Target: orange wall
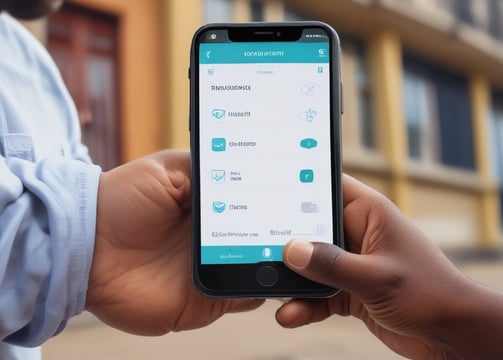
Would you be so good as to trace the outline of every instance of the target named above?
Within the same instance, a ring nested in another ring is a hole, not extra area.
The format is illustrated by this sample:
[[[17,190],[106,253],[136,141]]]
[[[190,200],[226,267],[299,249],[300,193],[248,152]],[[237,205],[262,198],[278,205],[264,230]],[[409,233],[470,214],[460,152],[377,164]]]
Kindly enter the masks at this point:
[[[160,1],[156,0],[126,1],[122,0],[74,0],[73,2],[87,7],[112,14],[119,18],[119,39],[120,85],[121,101],[120,105],[122,157],[124,161],[129,161],[149,153],[159,150],[163,144],[162,65],[162,42]]]
[[[163,2],[164,24],[164,39],[165,65],[164,84],[166,92],[165,112],[166,122],[164,137],[167,145],[172,148],[189,149],[189,142],[188,120],[189,116],[189,87],[188,72],[190,57],[190,47],[193,34],[202,23],[202,0],[167,0]]]

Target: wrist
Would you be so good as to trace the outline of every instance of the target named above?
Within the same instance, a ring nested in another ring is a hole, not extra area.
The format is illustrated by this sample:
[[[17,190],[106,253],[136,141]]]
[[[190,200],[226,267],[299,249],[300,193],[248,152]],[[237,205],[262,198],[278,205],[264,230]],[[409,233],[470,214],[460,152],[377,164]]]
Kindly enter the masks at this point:
[[[96,223],[95,238],[92,261],[89,272],[88,287],[86,297],[86,302],[85,306],[87,310],[92,311],[92,308],[100,303],[99,296],[103,291],[98,290],[103,287],[105,282],[103,275],[108,274],[107,262],[103,262],[101,254],[105,253],[107,235],[105,233],[108,227],[107,223],[106,198],[106,191],[107,173],[102,173],[99,182],[96,209]]]
[[[444,349],[448,359],[469,359],[496,358],[503,353],[503,342],[501,338],[503,333],[503,293],[466,279],[462,292],[457,292],[457,296],[453,297],[451,303],[437,323],[432,328],[431,338],[440,348]]]

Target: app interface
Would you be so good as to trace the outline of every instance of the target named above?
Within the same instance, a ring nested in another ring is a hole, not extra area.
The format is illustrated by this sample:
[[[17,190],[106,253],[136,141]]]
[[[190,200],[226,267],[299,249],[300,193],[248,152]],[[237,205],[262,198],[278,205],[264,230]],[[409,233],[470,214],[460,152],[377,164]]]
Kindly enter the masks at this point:
[[[329,41],[326,36],[306,33],[296,42],[213,42],[199,44],[199,93],[201,237],[201,264],[240,264],[282,260],[283,246],[292,238],[303,238],[310,241],[333,242],[331,138]]]

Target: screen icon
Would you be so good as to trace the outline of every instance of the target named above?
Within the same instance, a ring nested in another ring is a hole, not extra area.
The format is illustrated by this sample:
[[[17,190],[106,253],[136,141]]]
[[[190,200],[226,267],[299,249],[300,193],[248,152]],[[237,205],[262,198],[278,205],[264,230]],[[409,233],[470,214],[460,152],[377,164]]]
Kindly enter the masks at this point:
[[[320,86],[310,81],[300,87],[300,91],[305,95],[308,96],[312,96],[317,94],[319,90]]]
[[[312,123],[315,119],[317,115],[317,111],[314,111],[316,110],[310,108],[305,111],[300,113],[299,116],[300,119],[309,123]]]
[[[217,152],[222,152],[226,151],[226,139],[224,138],[213,138],[212,141],[212,151]]]
[[[212,204],[212,208],[214,213],[223,213],[226,209],[226,203],[224,202],[218,201],[214,201]]]
[[[273,254],[272,249],[267,247],[263,249],[262,254],[263,258],[271,258]]]
[[[222,109],[213,109],[212,112],[213,119],[214,118],[218,120],[224,119],[226,115],[226,111]]]
[[[312,202],[302,202],[301,205],[301,212],[306,213],[317,213],[319,210],[319,208],[317,204]]]
[[[311,82],[307,82],[309,83],[305,83],[301,88],[301,91],[304,95],[309,96],[310,96],[314,95],[318,87],[317,84]]]
[[[302,183],[312,183],[314,180],[314,171],[311,169],[304,169],[300,171],[299,178]]]
[[[224,183],[226,179],[226,174],[225,170],[212,170],[211,176],[212,178],[213,183],[219,183],[217,184]]]
[[[316,148],[318,144],[317,140],[316,140],[312,138],[306,138],[300,141],[300,146],[303,148],[307,149],[311,149]]]
[[[321,224],[319,224],[316,229],[316,231],[317,235],[322,236],[326,235],[327,231],[327,230],[326,226],[325,226]]]

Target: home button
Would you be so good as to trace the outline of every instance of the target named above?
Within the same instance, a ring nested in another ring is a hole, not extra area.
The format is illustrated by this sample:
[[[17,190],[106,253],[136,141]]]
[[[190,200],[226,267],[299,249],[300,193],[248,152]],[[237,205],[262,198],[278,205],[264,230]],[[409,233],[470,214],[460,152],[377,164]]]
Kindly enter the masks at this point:
[[[277,271],[274,267],[265,265],[266,266],[261,266],[257,271],[256,275],[257,279],[257,281],[261,286],[268,287],[275,285],[278,280],[278,275]]]

